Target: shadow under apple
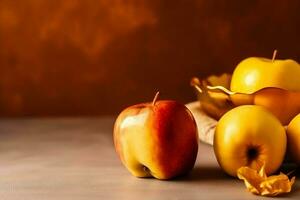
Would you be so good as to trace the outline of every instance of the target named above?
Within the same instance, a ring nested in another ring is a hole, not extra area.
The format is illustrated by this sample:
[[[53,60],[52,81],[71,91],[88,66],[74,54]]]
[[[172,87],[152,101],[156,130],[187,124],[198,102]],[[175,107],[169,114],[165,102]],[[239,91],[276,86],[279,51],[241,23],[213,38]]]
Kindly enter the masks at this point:
[[[195,182],[199,181],[209,181],[228,180],[232,179],[232,177],[231,177],[222,171],[222,169],[217,166],[195,166],[190,172],[186,174],[173,179],[171,180],[176,181],[191,181]]]

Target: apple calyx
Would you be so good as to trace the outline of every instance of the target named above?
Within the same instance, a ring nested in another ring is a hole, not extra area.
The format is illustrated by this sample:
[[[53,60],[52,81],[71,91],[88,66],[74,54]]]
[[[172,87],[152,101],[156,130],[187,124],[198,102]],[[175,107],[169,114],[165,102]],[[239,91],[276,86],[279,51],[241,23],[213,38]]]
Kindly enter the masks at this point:
[[[257,158],[259,154],[259,150],[256,148],[259,148],[255,146],[251,146],[247,149],[247,153],[246,151],[248,162],[250,162],[250,164],[253,160],[257,159]]]
[[[157,91],[152,102],[152,106],[155,106],[156,103],[160,93],[161,92]]]

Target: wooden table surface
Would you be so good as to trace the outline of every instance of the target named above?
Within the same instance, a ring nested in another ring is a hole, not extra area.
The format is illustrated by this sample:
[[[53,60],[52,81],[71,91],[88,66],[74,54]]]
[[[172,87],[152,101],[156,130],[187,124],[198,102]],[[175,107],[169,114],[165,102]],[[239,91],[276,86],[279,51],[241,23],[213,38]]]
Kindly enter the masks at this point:
[[[114,150],[112,138],[113,117],[103,118],[73,118],[43,119],[0,119],[0,199],[56,199],[71,200],[86,199],[91,200],[95,199],[100,200],[119,199],[138,200],[185,199],[228,199],[233,200],[266,198],[253,195],[247,192],[242,181],[226,176],[219,167],[215,159],[212,147],[204,144],[200,145],[197,162],[193,171],[187,176],[172,181],[161,181],[149,178],[145,179],[132,177],[121,164]],[[300,181],[297,181],[293,192],[277,199],[300,199]]]

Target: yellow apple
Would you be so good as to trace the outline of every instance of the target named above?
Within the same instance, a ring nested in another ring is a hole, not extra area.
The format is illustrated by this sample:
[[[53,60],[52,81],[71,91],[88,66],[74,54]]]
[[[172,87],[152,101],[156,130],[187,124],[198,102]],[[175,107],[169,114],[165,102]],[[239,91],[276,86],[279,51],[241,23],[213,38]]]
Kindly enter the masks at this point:
[[[233,73],[230,87],[232,91],[242,93],[246,93],[248,94],[253,93],[263,88],[268,87],[276,87],[288,90],[295,91],[300,91],[300,65],[295,61],[290,59],[284,60],[276,60],[264,58],[256,57],[251,57],[246,59],[245,59],[238,64]]]
[[[289,155],[291,155],[293,160],[299,165],[300,165],[300,114],[298,114],[290,123],[288,126],[287,131],[287,139],[288,149]]]
[[[271,174],[279,168],[284,158],[287,140],[285,130],[277,118],[262,106],[250,105],[243,105],[235,108],[227,112],[219,121],[217,125],[214,137],[214,150],[218,163],[225,172],[232,176],[236,176],[237,170],[238,169],[243,166],[247,166],[257,170],[265,163],[265,169],[267,174]]]
[[[197,156],[198,148],[198,134],[195,121],[190,111],[182,104],[175,101],[167,100],[154,102],[155,103],[144,103],[132,106],[122,111],[115,122],[114,131],[114,142],[116,150],[122,162],[131,173],[133,175],[137,177],[154,177],[158,179],[169,179],[186,173],[193,168]]]

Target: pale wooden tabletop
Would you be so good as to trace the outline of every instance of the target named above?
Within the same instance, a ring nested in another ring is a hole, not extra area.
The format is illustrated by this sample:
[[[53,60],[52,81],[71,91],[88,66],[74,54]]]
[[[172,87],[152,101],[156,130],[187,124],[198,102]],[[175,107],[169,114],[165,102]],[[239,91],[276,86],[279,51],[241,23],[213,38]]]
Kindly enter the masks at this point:
[[[263,199],[263,197],[254,196],[246,191],[243,182],[226,176],[218,166],[214,156],[212,147],[204,144],[200,145],[198,157],[195,168],[188,176],[169,181],[161,181],[153,179],[141,179],[131,176],[121,164],[114,150],[112,138],[113,117],[103,118],[69,118],[47,119],[0,119],[0,199],[54,199],[73,200],[86,199],[90,200],[119,199],[138,200],[185,199],[231,199]],[[300,199],[300,181],[297,181],[293,192],[285,196],[275,199]]]

